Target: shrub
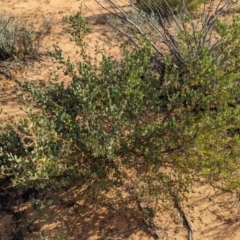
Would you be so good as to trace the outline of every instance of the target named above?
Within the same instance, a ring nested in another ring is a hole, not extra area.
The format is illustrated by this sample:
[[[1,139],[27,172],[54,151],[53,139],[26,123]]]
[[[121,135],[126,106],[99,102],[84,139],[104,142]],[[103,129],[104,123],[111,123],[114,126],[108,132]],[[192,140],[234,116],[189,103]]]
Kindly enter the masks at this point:
[[[208,28],[203,24],[201,29],[189,30],[187,26],[189,19],[181,19],[183,24],[175,36],[169,33],[164,42],[170,49],[165,55],[155,45],[151,35],[145,34],[145,38],[136,38],[132,39],[139,48],[131,49],[127,43],[123,47],[123,59],[117,62],[103,54],[101,63],[96,62],[85,53],[85,45],[79,44],[79,39],[75,39],[81,50],[82,61],[75,63],[63,57],[61,49],[57,45],[51,54],[64,68],[64,72],[73,78],[67,86],[53,82],[46,88],[28,83],[21,84],[27,99],[40,110],[36,113],[29,112],[28,117],[15,124],[21,131],[21,140],[26,148],[30,146],[25,155],[14,155],[11,150],[2,148],[2,152],[11,162],[11,171],[14,183],[29,186],[43,187],[47,185],[53,187],[75,184],[82,190],[79,198],[86,201],[92,200],[96,205],[106,203],[119,210],[128,209],[125,213],[140,214],[149,225],[154,215],[155,202],[173,200],[177,204],[186,194],[191,189],[191,185],[203,178],[214,186],[239,191],[239,143],[238,124],[240,119],[239,96],[240,91],[239,84],[240,75],[239,68],[240,58],[238,54],[240,46],[240,24],[238,18],[234,18],[232,24],[226,24],[219,20],[210,23],[210,14],[207,18]],[[157,31],[167,31],[160,22]],[[217,40],[211,41],[212,31],[216,34]],[[134,27],[138,26],[136,22],[128,21]],[[140,15],[144,22],[148,15]],[[5,175],[5,170],[3,165],[1,174]],[[121,19],[129,20],[124,15]],[[19,165],[22,169],[19,176]]]
[[[49,32],[50,25],[46,23],[40,26],[38,31],[34,30],[33,26],[24,22],[19,19],[12,17],[7,14],[1,14],[0,17],[0,61],[3,61],[7,59],[22,59],[27,56],[36,56],[38,52],[42,38]]]
[[[203,11],[193,13],[186,11],[178,15],[174,14],[169,6],[170,18],[167,23],[164,19],[164,14],[161,10],[154,14],[147,14],[133,4],[131,11],[125,12],[121,7],[109,0],[106,6],[97,1],[103,8],[111,13],[115,10],[110,23],[120,34],[123,38],[127,37],[134,47],[139,47],[139,35],[149,40],[153,49],[151,61],[152,70],[159,75],[159,84],[158,88],[162,115],[166,111],[163,123],[171,123],[171,129],[174,125],[176,130],[168,132],[167,145],[171,143],[175,137],[175,142],[183,141],[178,146],[189,146],[175,156],[177,145],[169,148],[170,158],[175,159],[171,169],[180,169],[180,164],[184,173],[197,172],[209,177],[209,182],[217,184],[220,182],[214,178],[223,177],[228,183],[228,187],[238,188],[239,184],[238,177],[232,179],[229,174],[238,168],[238,153],[229,152],[222,146],[232,146],[237,151],[239,140],[237,124],[239,115],[239,103],[238,99],[239,89],[239,58],[236,54],[239,50],[239,18],[233,15],[231,24],[224,23],[221,19],[221,15],[227,13],[233,6],[231,1],[224,2],[220,1],[213,11],[207,9],[213,8],[213,0],[203,6]],[[188,161],[181,163],[180,159]],[[219,150],[215,151],[216,145]],[[233,126],[234,131],[230,130]],[[225,153],[230,154],[226,157]],[[233,163],[228,165],[229,161]]]

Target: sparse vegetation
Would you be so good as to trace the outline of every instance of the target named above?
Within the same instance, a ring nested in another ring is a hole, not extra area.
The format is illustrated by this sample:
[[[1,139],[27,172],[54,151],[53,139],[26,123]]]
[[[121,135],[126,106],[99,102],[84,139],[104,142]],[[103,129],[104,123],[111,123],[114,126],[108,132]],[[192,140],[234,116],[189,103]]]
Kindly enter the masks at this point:
[[[7,14],[1,14],[0,17],[0,62],[9,59],[21,59],[25,57],[30,55],[35,57],[38,52],[42,38],[44,37],[49,30],[50,26],[46,22],[40,27],[38,32],[30,25],[28,25],[23,21]]]
[[[81,201],[82,206],[86,206],[90,201],[96,207],[107,206],[117,212],[123,212],[128,216],[137,216],[148,226],[149,234],[158,238],[158,234],[154,229],[154,217],[157,211],[157,203],[165,204],[172,202],[187,223],[187,219],[179,203],[185,199],[193,184],[203,179],[217,189],[240,192],[239,174],[240,160],[239,156],[240,140],[239,130],[240,112],[239,100],[240,58],[240,21],[238,17],[233,17],[231,23],[224,23],[219,16],[226,10],[219,5],[213,13],[192,14],[187,11],[178,16],[173,13],[170,18],[174,31],[168,28],[161,11],[156,15],[144,13],[133,4],[134,11],[126,13],[113,2],[109,0],[110,7],[104,7],[110,12],[115,9],[111,23],[129,42],[122,42],[122,60],[117,61],[103,53],[100,63],[85,52],[86,44],[83,37],[89,30],[87,23],[80,12],[68,18],[72,28],[70,32],[80,49],[81,62],[72,62],[70,58],[65,59],[60,47],[56,45],[51,55],[61,66],[65,74],[71,77],[71,82],[67,85],[52,81],[48,87],[27,83],[19,83],[24,100],[30,104],[26,117],[16,122],[1,127],[0,144],[1,178],[10,178],[14,187],[41,189],[47,187],[54,190],[64,187],[76,186],[81,190],[75,201]],[[39,112],[33,112],[32,107],[38,108]]]

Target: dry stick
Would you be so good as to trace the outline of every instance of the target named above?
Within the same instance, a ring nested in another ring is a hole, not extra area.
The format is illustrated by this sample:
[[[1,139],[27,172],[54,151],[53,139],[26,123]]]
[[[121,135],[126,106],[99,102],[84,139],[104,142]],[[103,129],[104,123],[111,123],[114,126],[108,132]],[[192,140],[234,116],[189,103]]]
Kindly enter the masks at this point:
[[[208,47],[212,46],[211,45],[212,35],[214,31],[214,27],[213,27],[217,17],[223,14],[230,8],[231,0],[229,0],[220,8],[221,3],[222,5],[223,0],[221,0],[217,6],[213,14],[211,16],[211,10],[214,1],[211,1],[209,6],[209,10],[207,11],[207,15],[203,21],[203,18],[204,14],[207,4],[204,4],[204,8],[203,13],[202,13],[200,18],[198,19],[201,19],[202,25],[201,32],[205,33],[204,34],[204,35],[199,43],[199,46],[203,46],[204,44],[208,43]],[[211,51],[213,49],[215,44],[211,47]]]
[[[172,17],[174,21],[177,25],[179,28],[180,29],[181,29],[180,25],[179,25],[174,13],[169,5],[167,0],[164,0],[164,2],[167,6],[169,10],[171,13]]]
[[[183,64],[182,58],[183,60],[183,58],[180,51],[179,50],[178,45],[174,37],[173,36],[166,27],[164,22],[162,21],[161,20],[160,26],[163,30],[164,35],[162,34],[154,24],[154,23],[149,20],[148,23],[149,25],[150,23],[154,25],[154,30],[161,33],[159,37],[162,39],[165,44],[166,45],[167,45],[171,53],[172,52],[177,57],[178,61],[182,63]],[[172,19],[176,24],[176,25],[180,30],[181,28],[173,12],[167,2],[164,0],[171,13],[172,17]],[[159,8],[155,5],[157,4],[152,3],[152,4],[155,9]],[[159,16],[162,20],[161,14],[158,10],[158,18]],[[150,7],[152,11],[152,7]],[[144,20],[148,20],[148,18]]]
[[[204,17],[207,4],[204,4],[203,14],[202,12],[201,16],[202,16],[201,20],[202,26],[202,31],[204,27],[205,26],[207,21],[209,18],[211,13],[211,9],[213,5],[214,1],[215,0],[210,0],[209,11],[208,9],[207,14],[204,20]]]
[[[220,6],[223,0],[221,0],[217,6],[213,14],[211,15],[210,16],[212,4],[213,6],[213,1],[211,1],[209,8],[210,8],[207,12],[207,15],[203,21],[203,17],[207,4],[204,4],[204,8],[203,12],[200,17],[202,24],[201,32],[204,34],[201,38],[198,44],[199,47],[205,45],[207,42],[209,48],[211,45],[212,35],[214,31],[214,25],[216,21],[217,16],[219,16],[226,12],[228,9],[230,5],[231,4],[227,4],[231,1],[229,1],[220,8]],[[210,48],[213,49],[213,46]],[[198,23],[199,25],[199,20]],[[194,32],[194,29],[193,30]]]
[[[11,20],[12,19],[14,19],[14,17],[10,17],[8,21],[5,26],[1,29],[0,34],[2,33],[2,32],[7,26]]]
[[[203,29],[200,31],[204,33],[203,38],[202,36],[200,43],[199,41],[200,46],[205,46],[203,45],[207,43],[208,44],[207,47],[210,48],[211,46],[211,45],[213,38],[212,36],[214,32],[214,29],[213,24],[212,26],[207,28],[207,31],[203,31]]]
[[[138,44],[134,41],[133,37],[127,34],[126,32],[122,31],[115,27],[111,25],[112,28],[117,31],[123,35],[125,35],[132,43],[133,41],[133,43],[138,49],[140,47],[139,44]]]
[[[163,57],[164,55],[159,51],[157,47],[146,35],[134,22],[129,19],[124,11],[118,6],[112,2],[110,3],[116,8],[120,11],[122,12],[123,16],[119,15],[114,13],[102,4],[98,1],[100,0],[95,0],[96,2],[106,10],[116,16],[123,20],[127,21],[129,23],[137,29],[142,36],[146,37],[146,39],[148,39],[151,43],[151,44],[157,53]]]
[[[203,26],[205,27],[203,27],[203,31],[205,31],[206,28],[212,27],[215,22],[217,17],[225,13],[230,9],[230,5],[229,1],[221,7],[220,8],[220,4],[221,4],[223,0],[221,0],[218,5],[216,9],[215,8],[215,12],[210,16],[212,17],[208,17],[211,15],[207,15],[209,16],[205,19]],[[209,12],[210,14],[210,9]]]
[[[214,14],[210,16],[209,14],[208,16],[208,20],[206,17],[204,25],[202,27],[202,32],[204,32],[204,37],[200,43],[199,41],[199,45],[203,46],[206,42],[207,40],[209,44],[209,47],[211,42],[211,37],[213,33],[214,27],[214,25],[216,21],[217,16],[219,16],[225,13],[229,8],[230,4],[225,4],[223,7],[219,8],[219,4],[217,7]],[[210,49],[211,51],[215,49],[214,48],[218,47],[220,43],[217,41]],[[211,65],[215,63],[223,51],[224,50],[222,50],[215,59],[213,63]],[[225,45],[227,49],[228,44],[225,44]],[[208,40],[206,39],[207,37],[208,35]],[[209,35],[210,33],[210,37]],[[221,1],[220,2],[221,4]],[[209,11],[210,13],[210,10]]]
[[[175,208],[177,209],[179,213],[183,220],[183,224],[184,224],[188,231],[188,240],[193,240],[193,230],[186,214],[181,206],[179,202],[179,200],[175,193],[171,189],[170,187],[170,194],[173,200]],[[171,179],[171,174],[170,177]]]
[[[207,15],[204,21],[203,18],[205,12],[206,6],[208,4],[204,4],[204,8],[203,13],[199,16],[196,24],[194,24],[194,21],[191,21],[190,23],[192,31],[192,35],[194,39],[194,46],[198,46],[199,47],[206,43],[206,37],[208,36],[208,32],[207,32],[203,30],[203,26],[205,26],[205,24],[204,22],[208,21],[210,14],[210,9],[207,13]],[[198,38],[196,36],[196,27],[201,23],[202,23],[202,27],[201,32],[205,32],[203,36],[198,41]],[[185,22],[181,19],[183,19],[183,15],[181,15],[180,18],[181,23],[182,27],[181,29],[185,30],[185,31],[187,30]],[[189,51],[191,51],[191,49],[189,47],[191,47],[192,43],[190,42],[189,42],[188,46]],[[186,8],[186,12],[188,16],[192,17],[188,11]],[[212,5],[212,0],[211,3]],[[210,46],[210,43],[209,44]]]
[[[171,51],[173,55],[176,56],[177,60],[182,64],[183,64],[183,58],[181,53],[179,50],[178,45],[174,37],[166,27],[164,22],[162,21],[160,24],[161,29],[162,27],[163,33],[159,30],[157,26],[152,21],[145,17],[145,23],[146,21],[148,25],[152,27],[155,32],[158,33],[158,36],[169,49],[170,53]],[[173,14],[172,18],[178,27],[179,29],[180,27],[177,20]],[[152,3],[153,7],[154,5],[156,9],[158,7],[156,5]],[[161,13],[159,11],[159,16],[157,17],[161,17]],[[135,9],[140,10],[135,7]]]
[[[174,51],[175,53],[179,55],[179,59],[181,58],[180,53],[178,50],[178,48],[176,42],[171,34],[166,29],[164,25],[163,24],[162,28],[164,32],[162,33],[152,21],[148,20],[148,18],[145,19],[149,26],[153,28],[153,30],[157,33],[159,38],[167,45],[170,50],[170,51]]]
[[[206,26],[207,23],[209,18],[210,18],[211,10],[212,5],[213,7],[214,0],[211,0],[210,7],[209,5],[210,8],[206,17],[204,21],[203,22],[203,26]],[[221,4],[224,0],[220,0],[215,10],[215,13],[213,15],[218,12],[219,8]],[[232,0],[227,0],[230,1]]]
[[[187,44],[187,46],[188,52],[192,52],[193,50],[191,38],[190,40],[185,38],[185,40]],[[183,31],[187,33],[188,32],[187,28],[187,24],[186,26],[185,21],[182,20],[183,16],[180,16],[181,24],[181,30],[185,30]],[[195,35],[194,32],[195,27],[192,25],[193,23],[193,21],[191,21],[192,28],[192,35]],[[195,39],[195,36],[194,37]],[[196,43],[196,40],[195,41]]]
[[[159,31],[155,24],[150,20],[148,18],[144,18],[145,22],[157,33],[159,38],[163,41],[165,45],[167,45],[170,51],[171,52],[175,55],[180,63],[183,63],[181,54],[178,48],[178,46],[174,38],[168,30],[164,24],[159,25],[163,28],[163,33]],[[112,12],[110,9],[104,6],[97,0],[95,1],[106,10],[112,14],[120,18],[121,19],[126,21],[136,28],[142,36],[146,37],[151,43],[153,47],[159,55],[163,57],[164,56],[153,42],[147,37],[148,35],[135,23],[128,18],[126,14],[121,7],[120,7],[111,1],[113,0],[108,0],[108,2],[113,8],[117,9],[121,12],[123,16],[120,15]],[[170,12],[172,12],[172,17],[174,21],[179,28],[181,28],[171,9],[170,8]],[[138,11],[140,10],[134,6],[132,7]]]
[[[126,32],[122,31],[118,28],[114,26],[114,25],[109,22],[108,23],[112,29],[113,28],[116,31],[122,34],[123,36],[124,34],[127,38],[128,39],[138,48],[140,47],[134,40],[132,36],[128,35]],[[114,16],[118,17],[118,18],[122,19],[123,18],[119,15],[117,13],[115,9],[114,7],[114,9],[116,13],[113,12],[108,9],[106,9],[108,12]],[[91,11],[94,12],[87,6],[84,2],[85,7]],[[101,18],[104,22],[105,21],[104,18],[100,17],[100,20]],[[101,4],[100,5],[101,7]]]
[[[145,1],[142,1],[142,2],[147,8],[151,9],[152,6],[154,11],[152,11],[157,13],[157,16],[161,22],[160,25],[165,25],[166,23],[166,21],[164,17],[163,17],[164,15],[161,8],[155,4],[152,3],[150,6],[150,2],[151,4],[150,0],[149,3]],[[133,3],[132,6],[133,8],[137,8],[136,7]]]
[[[186,227],[188,231],[188,240],[192,240],[193,238],[192,239],[193,235],[193,230],[186,214],[180,205],[178,200],[176,196],[174,195],[173,194],[174,202],[175,206],[179,212],[183,220],[183,222]]]

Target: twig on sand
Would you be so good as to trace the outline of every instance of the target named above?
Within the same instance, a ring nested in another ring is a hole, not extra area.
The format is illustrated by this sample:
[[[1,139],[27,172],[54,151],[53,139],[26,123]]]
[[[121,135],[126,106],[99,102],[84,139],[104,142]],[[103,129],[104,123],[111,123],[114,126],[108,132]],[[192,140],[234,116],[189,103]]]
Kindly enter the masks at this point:
[[[190,221],[188,219],[187,215],[184,211],[179,202],[177,197],[174,195],[172,195],[175,207],[179,212],[179,213],[183,220],[183,223],[188,232],[188,240],[193,240],[193,230],[191,226]]]

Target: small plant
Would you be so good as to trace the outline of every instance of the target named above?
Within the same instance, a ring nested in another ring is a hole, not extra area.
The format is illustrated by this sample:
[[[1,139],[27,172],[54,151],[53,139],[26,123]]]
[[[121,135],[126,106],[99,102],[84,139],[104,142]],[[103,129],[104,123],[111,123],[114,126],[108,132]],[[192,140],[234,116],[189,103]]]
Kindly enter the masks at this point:
[[[74,41],[78,43],[76,44],[81,44],[81,42],[84,36],[90,32],[90,28],[88,23],[86,19],[82,16],[81,10],[81,6],[79,9],[79,10],[76,15],[72,15],[68,17],[68,20],[71,25],[70,35],[71,34],[73,38],[74,36]]]
[[[22,59],[27,56],[32,56],[36,57],[38,53],[40,47],[40,43],[43,37],[49,32],[50,27],[51,26],[45,23],[40,26],[39,31],[34,30],[34,27],[30,25],[29,26],[24,22],[19,19],[10,16],[6,14],[1,14],[0,17],[0,62],[9,59]]]

